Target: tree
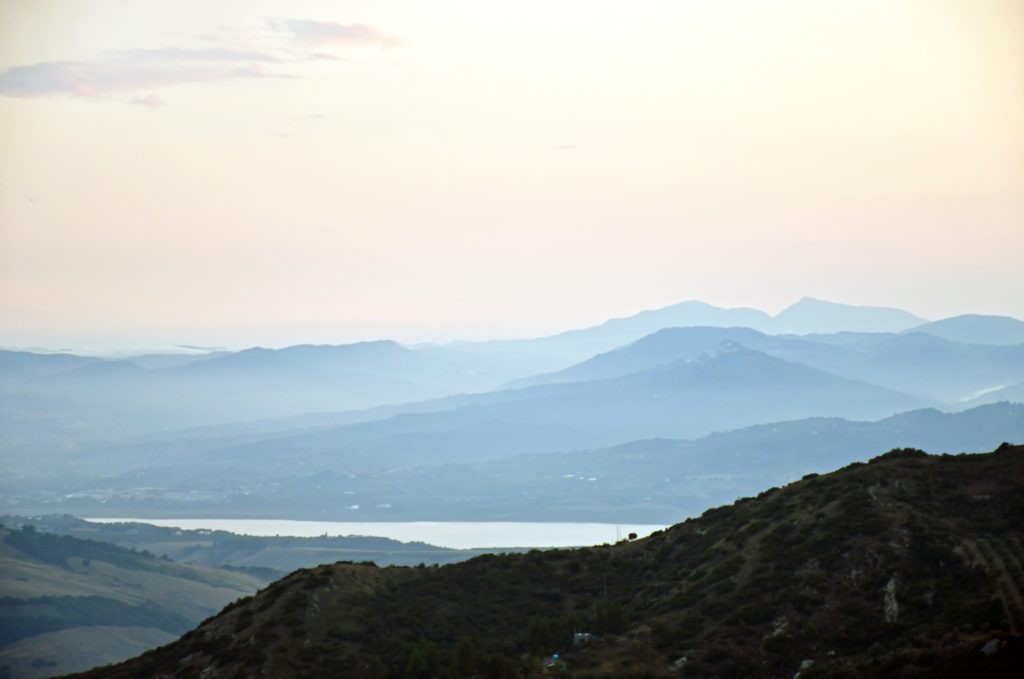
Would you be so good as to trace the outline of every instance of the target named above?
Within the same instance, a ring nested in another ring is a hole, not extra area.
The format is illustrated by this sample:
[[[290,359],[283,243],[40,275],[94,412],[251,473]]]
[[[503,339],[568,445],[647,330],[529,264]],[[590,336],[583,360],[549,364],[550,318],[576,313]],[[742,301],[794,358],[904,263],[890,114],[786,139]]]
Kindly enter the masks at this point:
[[[458,642],[455,648],[454,655],[454,670],[457,676],[463,677],[472,675],[478,671],[480,653],[474,642],[469,637],[462,637]]]

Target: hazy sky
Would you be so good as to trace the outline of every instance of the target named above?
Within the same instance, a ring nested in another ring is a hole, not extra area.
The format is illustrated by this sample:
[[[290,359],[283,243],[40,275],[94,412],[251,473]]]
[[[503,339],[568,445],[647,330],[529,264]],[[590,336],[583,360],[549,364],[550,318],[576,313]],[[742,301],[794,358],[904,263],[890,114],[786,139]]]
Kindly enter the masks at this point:
[[[775,311],[805,295],[858,304],[893,304],[931,318],[971,311],[1024,316],[1024,4],[1020,0],[787,2],[551,2],[334,2],[99,2],[0,0],[0,344],[66,346],[180,343],[238,345],[345,341],[384,336],[402,339],[535,335],[688,299]]]

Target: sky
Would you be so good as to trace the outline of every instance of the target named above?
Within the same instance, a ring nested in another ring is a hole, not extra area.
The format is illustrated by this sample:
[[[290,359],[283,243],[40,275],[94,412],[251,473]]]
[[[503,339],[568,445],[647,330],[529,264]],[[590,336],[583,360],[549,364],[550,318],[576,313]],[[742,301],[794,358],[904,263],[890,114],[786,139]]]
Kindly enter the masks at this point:
[[[0,345],[70,348],[185,344],[234,347],[387,338],[409,341],[541,335],[688,299],[777,311],[806,295],[855,304],[898,306],[930,319],[970,312],[1024,316],[1024,3],[1015,0],[750,1],[364,2],[0,0]]]

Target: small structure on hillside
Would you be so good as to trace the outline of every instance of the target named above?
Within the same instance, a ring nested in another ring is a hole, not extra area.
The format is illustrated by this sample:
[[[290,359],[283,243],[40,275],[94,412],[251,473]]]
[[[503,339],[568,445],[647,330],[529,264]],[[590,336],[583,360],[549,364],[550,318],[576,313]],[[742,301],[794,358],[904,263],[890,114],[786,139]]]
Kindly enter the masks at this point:
[[[586,632],[580,632],[578,631],[573,633],[573,644],[575,645],[588,643],[596,638],[592,633]]]

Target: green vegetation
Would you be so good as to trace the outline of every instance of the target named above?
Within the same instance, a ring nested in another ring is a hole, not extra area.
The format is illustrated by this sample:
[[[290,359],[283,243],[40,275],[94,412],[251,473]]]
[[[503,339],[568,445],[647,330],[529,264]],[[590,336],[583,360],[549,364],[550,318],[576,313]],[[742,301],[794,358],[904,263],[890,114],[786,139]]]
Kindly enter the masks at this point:
[[[3,541],[31,558],[63,568],[69,568],[69,558],[78,558],[84,562],[99,561],[129,570],[143,570],[190,579],[207,584],[217,584],[217,580],[209,577],[197,569],[187,569],[157,558],[147,550],[137,551],[94,540],[84,540],[68,536],[40,532],[31,525],[27,525],[21,530],[9,532]],[[257,576],[265,580],[265,573]]]
[[[225,611],[179,641],[96,676],[131,677],[161,672],[183,677],[212,666],[222,676],[487,677],[556,675],[582,677],[701,676],[792,676],[806,660],[814,660],[801,676],[874,676],[926,674],[941,666],[951,673],[996,676],[1024,658],[1024,643],[1013,633],[1024,620],[1024,612],[1007,606],[1019,592],[1021,549],[1021,492],[1024,487],[1024,448],[1006,446],[989,455],[933,457],[904,449],[720,508],[644,539],[605,547],[480,557],[451,567],[381,568],[366,564],[343,563],[299,571]],[[1006,641],[997,654],[984,655],[978,649],[992,639]]]
[[[0,628],[0,647],[21,639],[44,633],[73,627],[106,625],[150,627],[174,634],[182,634],[193,626],[194,622],[150,601],[134,606],[107,597],[89,596],[73,597],[69,596],[57,597],[48,596],[23,600],[10,597],[0,597],[0,618],[4,623]]]
[[[294,570],[339,561],[372,561],[380,565],[409,565],[459,562],[489,552],[484,549],[457,550],[416,542],[402,542],[381,537],[363,536],[273,537],[241,535],[215,530],[185,530],[138,523],[92,523],[67,515],[50,515],[32,518],[0,515],[0,523],[10,526],[37,527],[36,533],[15,538],[21,546],[51,563],[62,566],[67,553],[82,554],[82,550],[95,549],[102,559],[115,559],[126,567],[159,568],[144,557],[159,556],[165,560],[217,567],[251,575],[263,580],[275,580]],[[89,541],[92,546],[61,544],[61,536]],[[114,554],[109,543],[126,549]]]

